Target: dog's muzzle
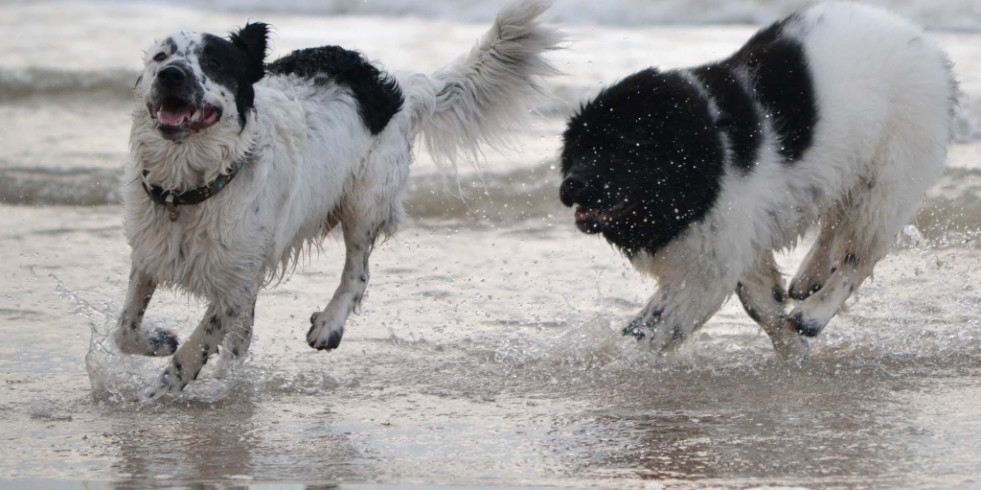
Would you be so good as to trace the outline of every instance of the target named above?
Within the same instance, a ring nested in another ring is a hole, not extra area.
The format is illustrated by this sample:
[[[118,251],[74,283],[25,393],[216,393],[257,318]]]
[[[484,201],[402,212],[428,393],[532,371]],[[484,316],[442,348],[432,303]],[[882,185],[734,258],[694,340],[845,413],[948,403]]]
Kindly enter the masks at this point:
[[[179,141],[193,132],[202,130],[215,124],[222,116],[221,108],[202,103],[203,93],[194,75],[188,67],[178,64],[172,64],[159,69],[155,79],[152,100],[147,105],[151,117],[157,121],[159,130],[166,138]]]

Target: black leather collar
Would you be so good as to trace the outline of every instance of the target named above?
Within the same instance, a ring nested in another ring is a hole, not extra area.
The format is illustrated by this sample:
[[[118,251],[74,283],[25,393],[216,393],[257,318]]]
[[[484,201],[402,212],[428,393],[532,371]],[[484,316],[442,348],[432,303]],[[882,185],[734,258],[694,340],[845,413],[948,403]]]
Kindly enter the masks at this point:
[[[214,196],[226,187],[234,178],[242,167],[251,160],[251,152],[248,152],[242,160],[234,164],[228,173],[220,175],[210,183],[182,192],[176,192],[164,189],[157,185],[147,183],[145,179],[141,179],[143,187],[152,200],[168,209],[171,221],[176,221],[179,215],[178,205],[196,205]],[[143,178],[149,174],[149,170],[143,170]]]

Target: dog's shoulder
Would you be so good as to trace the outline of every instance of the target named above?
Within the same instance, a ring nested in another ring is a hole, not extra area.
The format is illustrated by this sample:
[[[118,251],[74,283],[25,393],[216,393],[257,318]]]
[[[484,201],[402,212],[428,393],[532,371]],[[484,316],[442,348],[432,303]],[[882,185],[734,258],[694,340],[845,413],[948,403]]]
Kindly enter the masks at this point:
[[[819,119],[819,111],[814,84],[802,38],[807,36],[808,22],[797,12],[760,30],[730,58],[720,64],[720,68],[727,70],[747,70],[751,74],[750,91],[758,100],[767,117],[774,116],[772,124],[781,141],[780,153],[786,163],[799,161],[812,144],[813,134]]]
[[[381,132],[392,118],[402,107],[404,100],[403,94],[396,80],[367,61],[360,53],[335,46],[322,46],[297,50],[267,65],[266,70],[271,75],[292,75],[319,85],[331,83],[342,85],[350,89],[359,107],[359,113],[366,127],[374,134]]]

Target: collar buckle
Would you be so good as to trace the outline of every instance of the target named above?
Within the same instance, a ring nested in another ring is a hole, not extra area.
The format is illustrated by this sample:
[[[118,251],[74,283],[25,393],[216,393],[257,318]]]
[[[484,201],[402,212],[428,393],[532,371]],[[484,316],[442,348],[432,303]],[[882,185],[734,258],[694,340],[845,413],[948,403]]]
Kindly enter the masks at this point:
[[[178,219],[179,211],[177,205],[174,201],[174,195],[169,193],[165,199],[164,204],[169,213],[170,221],[174,222]]]

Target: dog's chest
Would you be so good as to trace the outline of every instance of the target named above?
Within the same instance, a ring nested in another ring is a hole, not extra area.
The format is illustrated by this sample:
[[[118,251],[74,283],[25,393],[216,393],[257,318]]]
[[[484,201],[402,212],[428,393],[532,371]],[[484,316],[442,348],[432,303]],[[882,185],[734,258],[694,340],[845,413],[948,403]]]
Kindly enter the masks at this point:
[[[201,208],[184,207],[176,220],[172,221],[158,209],[147,209],[146,219],[127,223],[127,233],[132,247],[134,263],[162,284],[177,285],[195,294],[211,296],[223,289],[238,284],[248,284],[255,281],[254,272],[260,268],[256,251],[262,245],[256,241],[260,237],[250,233],[233,220]]]

